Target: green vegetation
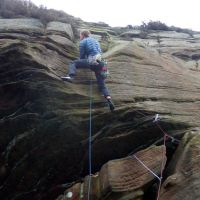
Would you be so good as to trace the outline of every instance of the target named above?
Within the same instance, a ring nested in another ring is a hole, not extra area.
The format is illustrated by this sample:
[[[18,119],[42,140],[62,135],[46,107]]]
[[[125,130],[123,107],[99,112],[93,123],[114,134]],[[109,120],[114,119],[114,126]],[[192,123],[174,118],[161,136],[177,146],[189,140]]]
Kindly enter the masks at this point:
[[[74,32],[75,32],[75,36],[79,36],[75,27],[79,27],[81,20],[65,13],[65,12],[52,9],[48,9],[44,6],[40,6],[40,7],[37,6],[29,0],[0,0],[0,17],[5,18],[20,18],[24,17],[35,18],[39,19],[45,24],[49,22],[50,21],[58,21],[71,24],[72,27]],[[143,22],[140,26],[127,25],[127,27],[116,27],[112,29],[114,30],[109,30],[109,26],[103,22],[97,23],[90,23],[91,26],[97,27],[107,27],[108,30],[111,31],[109,34],[114,35],[119,35],[125,31],[132,29],[137,30],[141,30],[142,32],[142,38],[145,38],[147,33],[152,30],[172,31],[181,32],[189,34],[193,37],[193,33],[195,33],[195,32],[189,29],[184,29],[173,26],[167,26],[166,24],[159,21],[150,21],[147,23]]]
[[[141,26],[137,27],[137,28],[146,32],[150,31],[151,30],[156,30],[169,31],[173,31],[185,33],[190,34],[192,37],[192,35],[194,32],[190,29],[183,29],[178,27],[172,26],[170,26],[170,27],[166,25],[166,24],[159,21],[151,21],[147,23],[142,22],[144,23]]]
[[[36,18],[41,20],[41,22],[45,24],[51,21],[58,21],[71,24],[73,30],[76,36],[77,36],[77,32],[76,27],[78,26],[79,20],[72,16],[65,13],[65,12],[52,9],[47,9],[46,7],[42,6],[38,7],[33,3],[29,0],[0,0],[0,17],[3,18],[21,18],[25,17],[32,18]]]

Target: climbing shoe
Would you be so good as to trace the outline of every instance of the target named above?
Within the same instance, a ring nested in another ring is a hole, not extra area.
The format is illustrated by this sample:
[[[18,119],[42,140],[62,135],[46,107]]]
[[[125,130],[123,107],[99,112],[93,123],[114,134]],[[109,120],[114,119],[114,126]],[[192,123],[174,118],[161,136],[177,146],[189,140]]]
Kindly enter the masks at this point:
[[[115,107],[113,103],[110,98],[107,98],[107,101],[111,112],[114,111]]]
[[[64,76],[66,77],[62,77],[60,78],[64,81],[73,82],[74,78],[70,76]]]

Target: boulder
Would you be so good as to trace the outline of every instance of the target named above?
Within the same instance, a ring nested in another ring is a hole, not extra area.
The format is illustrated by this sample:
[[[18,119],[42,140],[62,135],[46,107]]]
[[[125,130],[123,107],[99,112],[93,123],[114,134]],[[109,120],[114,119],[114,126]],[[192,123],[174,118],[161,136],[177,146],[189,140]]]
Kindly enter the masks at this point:
[[[64,23],[60,22],[52,21],[54,22],[50,22],[48,23],[46,28],[47,34],[60,34],[65,36],[71,40],[75,39],[74,38],[74,37],[71,25],[69,24]]]
[[[146,166],[156,174],[160,175],[162,162],[165,166],[166,161],[166,157],[163,158],[163,152],[165,155],[165,146],[153,146],[149,148],[132,155],[121,159],[112,160],[107,163],[103,165],[99,173],[90,177],[89,176],[85,177],[84,182],[80,183],[77,183],[70,188],[66,190],[62,198],[56,198],[61,200],[70,199],[66,198],[71,194],[71,198],[76,199],[80,198],[84,200],[88,199],[88,193],[93,200],[103,199],[116,199],[114,200],[124,199],[128,200],[135,199],[142,199],[146,185],[156,178],[153,174],[144,167],[140,162],[144,163]],[[89,188],[89,182],[91,188]]]
[[[19,18],[15,19],[0,19],[0,33],[24,33],[28,34],[33,35],[35,34],[40,35],[44,33],[44,25],[37,19],[33,19],[21,18],[17,19]]]
[[[200,160],[200,135],[199,131],[193,131],[186,133],[179,146],[172,159],[168,168],[168,176],[166,180],[164,181],[161,193],[161,195],[160,199],[163,200],[168,200],[166,199],[175,200],[189,200],[200,199],[200,183],[199,185],[200,179],[200,173],[199,175],[200,168],[200,164],[199,166]]]

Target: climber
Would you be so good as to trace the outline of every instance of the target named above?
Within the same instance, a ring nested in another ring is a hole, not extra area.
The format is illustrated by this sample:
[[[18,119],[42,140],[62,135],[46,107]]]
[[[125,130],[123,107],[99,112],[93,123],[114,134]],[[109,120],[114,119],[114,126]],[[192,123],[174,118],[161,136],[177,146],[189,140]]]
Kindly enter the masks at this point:
[[[72,82],[75,77],[76,73],[76,69],[82,68],[83,69],[90,69],[95,72],[95,74],[100,92],[102,92],[107,101],[112,104],[110,108],[112,110],[114,110],[114,106],[112,102],[111,101],[111,97],[107,88],[105,84],[105,78],[99,73],[98,66],[100,66],[100,63],[102,63],[101,53],[102,53],[99,42],[90,36],[90,32],[87,30],[85,30],[80,32],[80,59],[75,60],[71,62],[70,62],[68,75],[60,78],[63,79],[61,80]]]

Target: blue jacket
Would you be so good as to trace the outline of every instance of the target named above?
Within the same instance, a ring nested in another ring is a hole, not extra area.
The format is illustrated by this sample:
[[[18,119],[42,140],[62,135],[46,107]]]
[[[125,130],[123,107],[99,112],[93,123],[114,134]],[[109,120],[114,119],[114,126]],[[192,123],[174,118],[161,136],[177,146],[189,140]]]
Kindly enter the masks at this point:
[[[99,42],[93,38],[89,37],[86,37],[88,38],[83,38],[85,39],[81,40],[80,45],[80,59],[84,59],[89,57],[90,56],[94,56],[98,54],[101,54],[102,51],[101,50]]]

